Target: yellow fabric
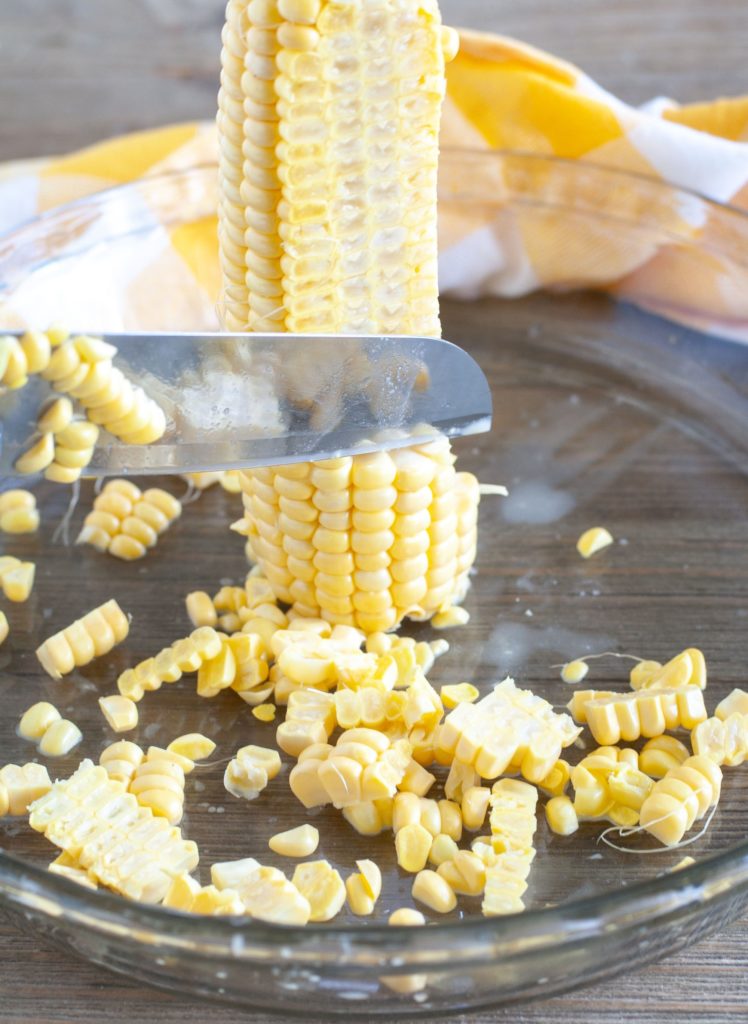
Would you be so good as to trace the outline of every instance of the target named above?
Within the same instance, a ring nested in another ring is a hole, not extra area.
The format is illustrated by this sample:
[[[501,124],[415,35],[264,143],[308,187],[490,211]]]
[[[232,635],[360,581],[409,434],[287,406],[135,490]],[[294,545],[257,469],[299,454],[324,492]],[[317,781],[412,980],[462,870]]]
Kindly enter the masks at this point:
[[[600,287],[680,321],[748,341],[748,293],[722,254],[735,240],[729,213],[708,209],[696,200],[671,204],[658,183],[669,182],[727,204],[748,208],[748,96],[679,107],[667,99],[634,109],[607,92],[572,65],[511,39],[462,31],[460,52],[448,69],[448,88],[441,138],[443,155],[440,209],[440,273],[442,293],[459,296],[523,294],[535,288]],[[142,176],[215,162],[217,155],[213,125],[188,123],[116,138],[65,157],[0,166],[0,234],[57,205]],[[192,291],[173,326],[185,328],[187,314],[214,310],[218,288],[215,218],[207,217],[196,224],[170,231],[168,251],[153,256],[160,282],[169,273],[176,287]],[[146,265],[130,269],[127,294],[140,303],[165,304],[161,327],[173,312],[173,295],[166,300]],[[544,159],[491,158],[491,149],[535,154]],[[641,176],[613,182],[605,168],[620,169]],[[3,320],[24,314],[10,305],[0,310]],[[527,191],[546,202],[517,202]],[[571,206],[579,212],[573,220],[559,210]],[[647,224],[647,232],[625,226]]]

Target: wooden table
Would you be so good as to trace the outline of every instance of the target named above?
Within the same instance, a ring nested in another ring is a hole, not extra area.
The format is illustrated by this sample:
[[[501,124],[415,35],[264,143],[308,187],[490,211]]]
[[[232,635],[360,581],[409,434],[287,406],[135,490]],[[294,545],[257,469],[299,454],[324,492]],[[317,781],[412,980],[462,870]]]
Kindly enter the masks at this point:
[[[67,0],[3,0],[0,16],[0,95],[3,112],[0,160],[59,152],[118,132],[187,118],[212,116],[215,99],[218,38],[222,16],[222,0]],[[748,15],[744,0],[657,0],[631,0],[619,5],[606,0],[576,0],[567,14],[555,0],[524,0],[517,4],[500,4],[495,0],[442,0],[447,20],[503,31],[548,48],[584,66],[599,81],[635,103],[663,93],[685,101],[744,89],[745,43]],[[459,1018],[473,1023],[573,1021],[577,1024],[618,1024],[623,1016],[639,1024],[686,1021],[719,1024],[748,1017],[748,985],[744,951],[748,946],[748,920],[744,919],[719,936],[644,971],[540,1004]],[[217,1024],[270,1018],[204,1005],[141,988],[65,956],[0,924],[0,940],[4,953],[0,965],[0,1020],[26,1024],[69,1021],[118,1022],[157,1018],[165,1024],[202,1021],[207,1012]]]

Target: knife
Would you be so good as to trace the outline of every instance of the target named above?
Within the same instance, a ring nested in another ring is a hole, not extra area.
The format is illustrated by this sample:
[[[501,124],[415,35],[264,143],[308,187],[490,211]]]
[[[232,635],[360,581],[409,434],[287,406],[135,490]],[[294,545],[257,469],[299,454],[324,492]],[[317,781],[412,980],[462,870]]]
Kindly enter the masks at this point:
[[[96,334],[118,349],[113,363],[160,405],[166,414],[167,428],[161,440],[148,445],[126,445],[103,430],[85,476],[183,473],[326,459],[427,442],[439,437],[478,433],[490,429],[492,406],[489,386],[479,366],[465,351],[443,339],[403,336],[173,333]],[[37,415],[42,404],[56,391],[37,375],[22,388],[0,394],[0,473],[17,477],[13,461],[34,441]]]

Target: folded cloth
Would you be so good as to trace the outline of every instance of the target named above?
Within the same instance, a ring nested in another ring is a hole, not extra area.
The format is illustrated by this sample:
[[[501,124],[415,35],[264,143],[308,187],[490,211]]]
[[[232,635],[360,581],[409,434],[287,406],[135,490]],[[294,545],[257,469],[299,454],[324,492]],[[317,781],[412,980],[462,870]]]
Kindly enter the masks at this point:
[[[626,105],[570,64],[518,42],[498,36],[462,31],[460,53],[448,67],[448,85],[441,136],[440,271],[442,294],[465,297],[483,295],[516,296],[538,288],[598,287],[681,322],[748,342],[748,269],[737,271],[729,255],[746,251],[739,241],[748,237],[748,222],[729,209],[709,206],[687,191],[748,211],[748,96],[682,107],[660,99],[638,109]],[[52,207],[140,177],[213,162],[218,158],[213,125],[192,123],[123,136],[64,157],[8,164],[0,169],[0,234]],[[217,283],[215,219],[209,217],[188,232],[172,232],[172,252],[157,257],[172,262],[176,282],[199,286],[208,305],[215,302]],[[673,200],[662,183],[688,190]],[[140,267],[132,280],[141,282],[147,269]]]

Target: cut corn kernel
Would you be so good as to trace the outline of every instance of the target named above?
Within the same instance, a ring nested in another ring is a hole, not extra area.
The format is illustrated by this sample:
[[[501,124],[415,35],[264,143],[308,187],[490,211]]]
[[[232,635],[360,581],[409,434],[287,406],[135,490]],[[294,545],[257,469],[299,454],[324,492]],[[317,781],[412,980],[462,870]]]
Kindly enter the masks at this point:
[[[452,709],[462,703],[474,703],[480,695],[478,689],[470,683],[465,682],[457,684],[450,684],[442,686],[440,692],[440,697],[445,708]]]
[[[292,879],[293,884],[310,905],[309,921],[318,922],[330,920],[340,912],[346,900],[346,888],[339,873],[325,860],[303,863],[296,867]]]
[[[185,603],[188,616],[195,627],[206,626],[215,627],[217,622],[217,612],[212,600],[206,592],[202,591],[193,591],[186,596]]]
[[[748,716],[735,712],[723,720],[713,717],[697,725],[691,732],[691,745],[694,754],[706,756],[717,764],[733,767],[741,765],[748,755]]]
[[[45,641],[36,651],[37,657],[44,668],[53,679],[59,679],[77,667],[85,666],[96,657],[105,654],[128,636],[130,622],[115,600],[110,600],[92,611]]]
[[[6,616],[4,612],[0,610],[0,646],[2,645],[9,635],[9,624]]]
[[[654,661],[639,662],[630,672],[630,682],[633,690],[678,689],[694,685],[703,690],[706,686],[707,676],[704,654],[698,648],[688,648],[677,655],[664,665]]]
[[[190,733],[177,737],[168,744],[166,750],[170,753],[176,754],[193,762],[204,760],[215,751],[216,745],[214,741],[200,733]]]
[[[576,659],[564,665],[561,672],[561,679],[566,683],[575,685],[583,681],[589,670],[589,665],[583,659]]]
[[[15,816],[21,815],[27,812],[29,805],[48,792],[53,787],[45,766],[33,763],[28,763],[22,766],[11,764],[5,765],[0,771],[0,784],[5,792],[0,795],[0,803],[7,805],[5,813]]]
[[[35,742],[39,741],[52,723],[61,719],[59,711],[51,704],[47,702],[38,702],[32,706],[23,714],[18,727],[18,733],[23,738]]]
[[[463,826],[470,831],[476,831],[483,826],[489,805],[491,794],[489,788],[478,786],[467,787],[462,796],[461,807]]]
[[[404,826],[397,831],[395,837],[395,844],[398,864],[403,870],[413,873],[421,871],[427,863],[433,840],[432,834],[419,823],[413,823]]]
[[[114,732],[121,733],[135,728],[138,723],[138,710],[136,704],[128,698],[120,695],[110,695],[99,698],[99,706],[107,722]]]
[[[165,818],[172,825],[178,825],[182,818],[184,802],[185,772],[191,771],[194,766],[190,760],[174,752],[150,746],[145,757],[137,766],[129,783],[129,792],[135,795],[139,804],[150,809],[155,816]]]
[[[35,565],[31,562],[23,562],[11,556],[0,556],[0,585],[6,598],[15,603],[24,603],[28,598],[32,590],[35,576]]]
[[[348,902],[352,912],[358,916],[367,916],[371,914],[380,895],[382,883],[381,872],[377,865],[370,860],[360,860],[356,862],[360,872],[347,877],[345,884]]]
[[[469,622],[470,616],[466,609],[459,606],[453,606],[438,612],[431,618],[431,624],[434,629],[441,630],[452,628],[465,625]]]
[[[283,856],[294,857],[306,857],[315,852],[319,843],[319,831],[313,825],[305,824],[292,829],[276,834],[269,839],[268,844],[271,850]]]
[[[564,795],[551,798],[545,805],[546,820],[551,831],[562,836],[569,836],[578,830],[579,824],[575,808],[570,798]]]
[[[31,492],[21,489],[13,489],[0,494],[0,531],[11,534],[21,534],[35,532],[39,525],[39,515],[36,505],[36,498]]]
[[[281,768],[280,756],[276,750],[253,745],[249,745],[239,749],[227,767],[224,776],[224,786],[233,796],[250,800],[256,799],[272,778],[277,776]]]
[[[82,734],[79,728],[71,721],[61,718],[52,722],[46,730],[39,743],[39,751],[44,755],[50,757],[58,757],[66,755],[82,741]]]
[[[441,833],[433,838],[427,860],[437,868],[443,863],[453,859],[459,849],[454,839],[450,836]]]
[[[612,544],[614,539],[608,530],[602,527],[593,527],[583,533],[577,542],[577,549],[580,555],[585,559],[589,558],[599,551]]]
[[[252,708],[252,713],[255,718],[264,723],[270,723],[274,721],[276,716],[276,708],[274,704],[270,703],[265,703]]]
[[[202,887],[190,875],[184,874],[174,878],[163,900],[163,906],[191,913],[208,915],[245,914],[245,907],[236,891],[229,889],[220,890],[214,885]]]
[[[397,909],[391,913],[388,919],[388,924],[394,926],[422,926],[426,924],[426,919],[422,913],[413,908],[405,907]]]
[[[639,755],[639,769],[654,779],[663,778],[671,769],[683,763],[690,755],[688,748],[679,740],[675,736],[661,735],[648,740],[644,745]]]
[[[455,893],[447,882],[437,872],[426,869],[419,872],[414,879],[411,891],[413,898],[429,907],[433,911],[439,913],[450,913],[455,907],[457,902]]]
[[[715,716],[719,719],[724,721],[733,714],[736,713],[743,715],[748,715],[748,693],[738,688],[731,690],[731,693],[718,704],[715,710]]]
[[[145,757],[144,751],[136,744],[129,741],[117,741],[106,747],[102,752],[99,759],[100,765],[104,767],[109,777],[116,781],[123,782],[127,787],[136,770]]]

